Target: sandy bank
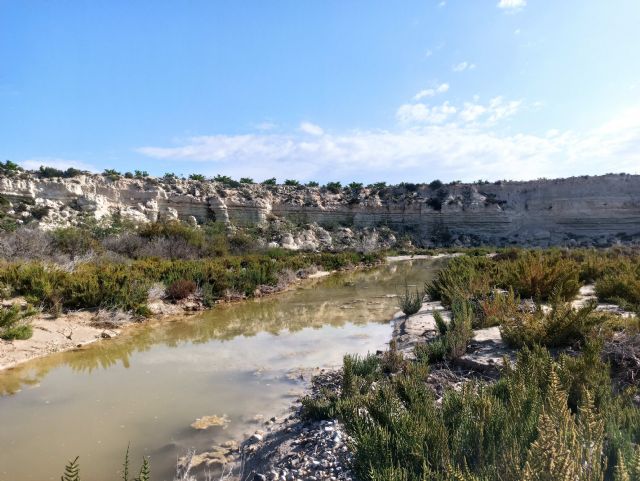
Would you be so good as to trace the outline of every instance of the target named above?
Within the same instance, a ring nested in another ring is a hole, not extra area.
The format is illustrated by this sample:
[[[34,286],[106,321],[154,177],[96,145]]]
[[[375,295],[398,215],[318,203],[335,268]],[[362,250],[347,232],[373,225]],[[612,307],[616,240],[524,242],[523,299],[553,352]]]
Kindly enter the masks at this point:
[[[205,310],[201,303],[192,299],[187,299],[176,304],[159,300],[148,303],[153,316],[145,320],[137,320],[125,313],[89,310],[70,311],[57,317],[44,313],[40,313],[30,318],[34,334],[30,339],[7,341],[0,339],[0,370],[9,369],[27,361],[59,352],[68,351],[82,347],[97,341],[107,340],[118,336],[129,327],[144,322],[155,322],[192,314]],[[303,278],[296,278],[286,285],[276,289],[270,288],[256,294],[256,298],[283,292],[297,285],[329,276],[332,272],[318,271]],[[23,303],[23,299],[13,299],[2,303],[7,307],[14,302]],[[244,300],[235,298],[220,302],[223,303]]]
[[[387,262],[396,262],[413,260],[436,259],[454,257],[465,255],[462,253],[441,253],[443,254],[429,255],[422,254],[416,255],[409,255],[387,256],[386,259]]]

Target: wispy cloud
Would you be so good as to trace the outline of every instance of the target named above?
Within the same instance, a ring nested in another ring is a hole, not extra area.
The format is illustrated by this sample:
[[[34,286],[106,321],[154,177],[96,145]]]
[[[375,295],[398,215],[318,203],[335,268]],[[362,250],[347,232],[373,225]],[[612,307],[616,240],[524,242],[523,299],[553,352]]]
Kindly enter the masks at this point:
[[[498,7],[499,8],[507,10],[518,10],[524,8],[527,4],[526,0],[499,0]]]
[[[452,66],[452,71],[457,72],[462,72],[466,70],[472,70],[476,68],[476,65],[472,63],[465,61],[463,61],[459,63]]]
[[[345,180],[354,179],[365,181],[385,180],[395,182],[410,180],[421,181],[433,178],[471,180],[479,178],[498,179],[506,178],[521,179],[604,173],[611,171],[640,172],[640,107],[623,112],[601,126],[583,132],[557,131],[548,136],[523,132],[508,134],[493,127],[516,113],[521,105],[498,96],[487,103],[469,102],[460,109],[448,103],[433,107],[415,107],[409,117],[422,121],[414,124],[401,124],[397,130],[358,130],[310,137],[304,133],[274,134],[216,135],[187,138],[173,147],[143,147],[136,150],[151,158],[200,163],[205,174],[223,173],[236,176],[270,177],[327,180]],[[456,110],[446,115],[447,121],[432,122],[446,110]]]
[[[320,136],[324,134],[324,130],[319,126],[310,122],[306,121],[304,121],[299,125],[299,130],[307,134],[315,136]]]
[[[431,107],[423,103],[404,104],[399,107],[396,114],[396,118],[403,124],[416,123],[420,123],[441,124],[457,112],[457,109],[447,101],[440,105]]]
[[[449,84],[443,83],[434,88],[426,89],[422,90],[415,95],[413,99],[417,101],[426,98],[433,97],[438,94],[446,93],[449,89]]]
[[[263,121],[256,124],[254,124],[254,126],[257,130],[264,131],[269,131],[275,129],[277,126],[277,124],[271,121]]]
[[[99,171],[96,167],[86,162],[53,157],[38,157],[23,160],[19,162],[22,167],[29,170],[37,170],[41,166],[55,167],[56,169],[65,170],[70,167],[93,172]]]

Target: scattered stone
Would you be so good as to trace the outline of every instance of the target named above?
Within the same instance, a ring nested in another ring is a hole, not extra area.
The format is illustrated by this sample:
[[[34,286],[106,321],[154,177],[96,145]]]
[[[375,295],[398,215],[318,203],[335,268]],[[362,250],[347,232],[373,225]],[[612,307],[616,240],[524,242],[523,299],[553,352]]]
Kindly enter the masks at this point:
[[[497,371],[503,364],[505,357],[511,363],[515,363],[517,350],[508,347],[502,339],[498,326],[474,331],[474,335],[465,354],[459,358],[455,360],[456,364],[481,372],[486,372]]]

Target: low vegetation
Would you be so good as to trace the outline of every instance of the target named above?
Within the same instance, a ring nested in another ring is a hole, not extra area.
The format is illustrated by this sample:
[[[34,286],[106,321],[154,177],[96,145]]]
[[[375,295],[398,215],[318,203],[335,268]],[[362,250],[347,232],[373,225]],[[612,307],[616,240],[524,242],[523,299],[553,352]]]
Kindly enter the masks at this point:
[[[446,389],[440,400],[426,383],[430,370],[428,360],[423,358],[411,363],[402,362],[394,373],[385,372],[385,360],[372,356],[363,359],[346,356],[344,366],[341,393],[325,393],[317,397],[302,400],[305,416],[313,418],[339,417],[353,438],[354,468],[360,480],[392,481],[427,480],[545,480],[568,479],[584,480],[621,479],[619,472],[638,473],[640,430],[640,413],[629,392],[613,393],[608,366],[601,361],[598,346],[589,344],[580,356],[554,358],[543,348],[522,349],[515,365],[504,369],[500,379],[492,384],[468,381],[461,390]]]
[[[464,256],[453,259],[425,288],[425,293],[450,309],[450,321],[439,310],[433,313],[438,332],[434,337],[415,347],[415,361],[405,360],[393,344],[383,356],[345,357],[340,391],[324,391],[303,400],[303,414],[310,419],[340,418],[351,436],[355,470],[359,480],[422,481],[556,480],[613,481],[640,480],[640,409],[637,404],[638,342],[638,319],[596,310],[595,299],[571,305],[582,284],[595,282],[598,298],[626,306],[637,306],[637,287],[640,280],[637,253],[631,250],[617,249],[604,251],[564,250],[529,251],[508,249],[494,256]],[[519,349],[515,365],[506,360],[496,381],[481,381],[474,377],[458,378],[458,383],[441,383],[435,390],[429,376],[432,370],[446,370],[448,363],[465,353],[474,328],[499,326],[505,342]],[[611,360],[616,366],[615,378],[606,360]]]
[[[130,310],[140,314],[145,314],[150,287],[161,282],[167,289],[168,296],[173,300],[181,299],[197,291],[206,295],[209,303],[232,296],[252,296],[259,286],[277,287],[280,273],[291,270],[295,272],[314,266],[327,270],[336,270],[359,264],[373,264],[379,261],[379,255],[348,252],[333,254],[294,253],[277,250],[273,250],[258,254],[235,255],[195,260],[149,258],[114,262],[105,260],[84,262],[77,262],[72,269],[39,261],[0,263],[0,284],[7,286],[9,296],[23,296],[33,304],[55,313],[68,309],[104,308]]]
[[[399,295],[398,300],[398,305],[402,312],[407,316],[412,315],[416,313],[420,310],[424,296],[418,288],[411,289],[405,282],[404,292]]]
[[[0,339],[7,340],[20,340],[29,339],[33,333],[32,328],[29,322],[28,318],[36,313],[35,309],[29,306],[22,308],[19,304],[14,304],[10,307],[0,307]]]
[[[148,457],[143,457],[143,459],[138,474],[133,477],[130,477],[130,471],[129,448],[127,448],[123,465],[122,466],[122,481],[151,481],[151,465]],[[80,481],[80,468],[79,459],[77,456],[75,459],[68,462],[65,467],[63,475],[61,477],[61,481]]]

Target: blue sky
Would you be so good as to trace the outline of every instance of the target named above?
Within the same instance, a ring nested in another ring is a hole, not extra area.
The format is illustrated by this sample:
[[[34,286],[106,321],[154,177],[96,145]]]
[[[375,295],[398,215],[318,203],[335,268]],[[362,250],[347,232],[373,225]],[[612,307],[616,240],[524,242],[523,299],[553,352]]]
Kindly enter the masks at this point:
[[[524,179],[626,171],[640,174],[640,3],[636,0],[522,0],[284,1],[68,1],[0,1],[0,156],[33,168],[41,164],[123,170],[144,169],[156,175],[197,173],[326,181],[406,181],[500,179]]]

